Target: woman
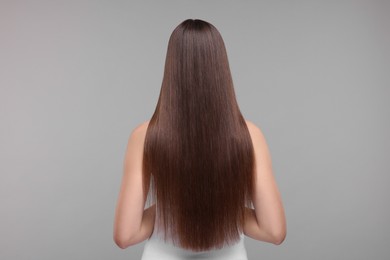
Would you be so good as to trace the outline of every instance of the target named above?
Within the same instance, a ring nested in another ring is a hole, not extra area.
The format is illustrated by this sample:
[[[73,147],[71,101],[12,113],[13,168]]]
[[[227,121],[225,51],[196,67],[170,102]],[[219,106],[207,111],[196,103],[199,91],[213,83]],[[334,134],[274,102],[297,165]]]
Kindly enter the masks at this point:
[[[157,106],[151,119],[135,128],[129,138],[124,164],[124,172],[116,212],[114,227],[114,240],[119,247],[123,249],[148,239],[141,259],[185,259],[189,258],[222,259],[247,259],[246,251],[243,243],[244,235],[254,239],[280,245],[286,236],[286,221],[281,198],[272,171],[271,158],[265,138],[260,129],[253,123],[243,118],[236,100],[233,83],[224,42],[218,30],[210,23],[197,19],[187,19],[176,27],[169,39],[162,84]],[[149,194],[154,204],[145,210],[145,204]]]

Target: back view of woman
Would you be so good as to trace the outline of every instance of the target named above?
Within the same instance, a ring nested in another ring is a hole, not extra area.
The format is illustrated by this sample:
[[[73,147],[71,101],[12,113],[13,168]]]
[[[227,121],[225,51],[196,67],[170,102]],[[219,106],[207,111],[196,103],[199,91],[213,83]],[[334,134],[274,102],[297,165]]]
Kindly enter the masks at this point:
[[[157,106],[151,119],[135,128],[130,136],[125,158],[123,179],[116,211],[114,231],[114,240],[122,249],[148,239],[141,259],[189,259],[193,258],[216,259],[247,259],[246,251],[243,243],[244,234],[256,240],[277,244],[281,244],[286,235],[286,222],[281,199],[272,171],[271,158],[265,138],[258,126],[243,118],[236,100],[233,83],[224,42],[218,30],[210,23],[197,19],[187,19],[176,27],[169,40],[163,80]],[[149,195],[154,205],[144,210],[145,202]]]

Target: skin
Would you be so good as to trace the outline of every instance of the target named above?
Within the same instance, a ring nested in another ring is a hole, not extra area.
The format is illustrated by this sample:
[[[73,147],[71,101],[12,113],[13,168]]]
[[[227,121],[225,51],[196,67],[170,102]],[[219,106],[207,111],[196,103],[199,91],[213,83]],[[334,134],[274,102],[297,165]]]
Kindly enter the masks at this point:
[[[114,230],[113,237],[116,244],[123,249],[142,242],[148,239],[153,233],[156,209],[155,204],[148,208],[144,209],[146,198],[143,194],[142,181],[142,162],[143,148],[147,127],[150,121],[146,121],[135,128],[129,136],[124,162],[124,168],[120,190],[115,213]],[[272,171],[272,166],[270,154],[264,135],[258,127],[250,121],[246,120],[249,131],[254,145],[254,149],[257,165],[255,170],[257,178],[255,185],[255,195],[253,199],[254,209],[246,208],[244,228],[244,234],[256,240],[267,242],[277,245],[281,244],[284,240],[286,235],[286,224],[285,215],[281,199]]]
[[[271,156],[265,137],[260,128],[250,121],[246,121],[253,142],[256,165],[255,170],[256,180],[254,184],[255,188],[253,200],[254,208],[248,211],[248,220],[250,228],[246,230],[249,236],[257,240],[268,242],[278,245],[282,243],[286,236],[286,223],[285,214],[280,194],[273,174]],[[255,219],[257,224],[255,225]]]

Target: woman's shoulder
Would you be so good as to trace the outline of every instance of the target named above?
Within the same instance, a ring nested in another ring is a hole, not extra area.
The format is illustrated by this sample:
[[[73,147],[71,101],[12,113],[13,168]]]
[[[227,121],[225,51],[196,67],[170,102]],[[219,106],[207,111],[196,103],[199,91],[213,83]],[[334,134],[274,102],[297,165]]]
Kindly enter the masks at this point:
[[[245,120],[252,140],[254,142],[255,146],[258,146],[266,148],[268,147],[265,135],[261,127],[251,121],[247,120]]]
[[[246,124],[248,128],[253,128],[257,126],[252,122],[252,121],[245,119]]]
[[[143,142],[145,138],[147,129],[149,124],[149,121],[145,121],[141,123],[140,123],[135,127],[133,129],[130,134],[128,142],[130,143],[131,141],[136,142],[139,146],[140,148],[143,147]]]
[[[245,121],[249,131],[250,131],[251,135],[254,134],[259,133],[257,132],[261,132],[260,127],[251,121],[246,119],[245,120]]]
[[[138,124],[133,130],[132,132],[135,133],[139,133],[140,135],[145,134],[149,124],[149,120]]]

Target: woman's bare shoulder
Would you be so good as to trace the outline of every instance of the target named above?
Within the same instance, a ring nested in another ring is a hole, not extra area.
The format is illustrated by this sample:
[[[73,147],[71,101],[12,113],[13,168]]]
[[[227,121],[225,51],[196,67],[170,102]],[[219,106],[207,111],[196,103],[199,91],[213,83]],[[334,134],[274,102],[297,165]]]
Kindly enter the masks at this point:
[[[252,134],[253,132],[260,131],[260,129],[256,124],[249,120],[245,119],[245,121],[247,125],[248,129],[251,133]]]
[[[250,134],[251,138],[255,143],[255,144],[263,146],[267,146],[267,142],[263,132],[261,129],[262,128],[251,121],[247,120],[245,120]]]
[[[129,141],[132,140],[136,141],[139,145],[141,147],[145,138],[147,129],[149,124],[149,121],[145,121],[141,123],[140,123],[132,130],[130,135],[129,137]]]
[[[145,121],[137,125],[133,130],[133,132],[141,132],[145,133],[147,129],[149,124],[149,120],[147,121]]]
[[[149,119],[148,121],[144,121],[144,122],[140,124],[140,127],[146,132],[147,129],[150,121]]]

